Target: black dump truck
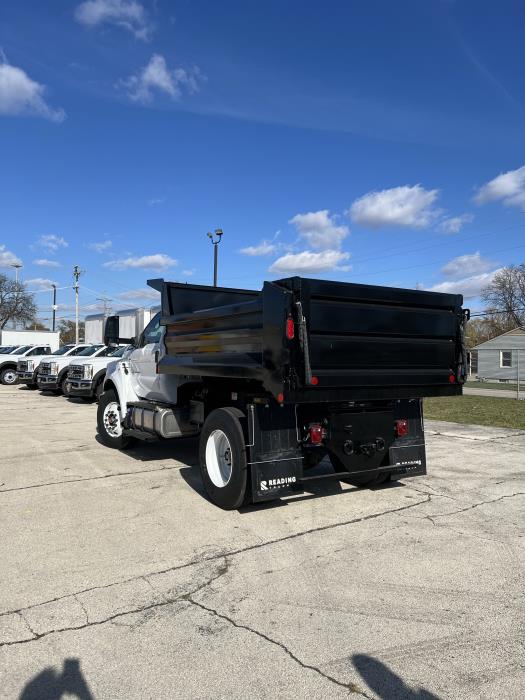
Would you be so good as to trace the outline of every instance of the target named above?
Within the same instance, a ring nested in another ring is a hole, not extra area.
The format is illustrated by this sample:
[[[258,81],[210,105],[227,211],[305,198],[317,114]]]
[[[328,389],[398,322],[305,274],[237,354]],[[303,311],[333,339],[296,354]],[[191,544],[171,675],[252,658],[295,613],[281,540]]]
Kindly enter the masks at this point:
[[[264,283],[261,292],[151,280],[147,283],[161,293],[161,312],[135,341],[136,351],[109,366],[98,412],[98,427],[103,443],[114,447],[127,448],[134,439],[173,438],[199,434],[199,462],[205,489],[211,501],[226,510],[299,492],[313,479],[337,478],[360,487],[377,485],[387,480],[426,474],[422,397],[460,396],[466,373],[467,358],[463,333],[469,315],[458,295],[293,277]],[[105,342],[131,342],[129,338],[119,338],[117,317],[108,319]],[[322,467],[311,471],[327,456],[334,470]]]

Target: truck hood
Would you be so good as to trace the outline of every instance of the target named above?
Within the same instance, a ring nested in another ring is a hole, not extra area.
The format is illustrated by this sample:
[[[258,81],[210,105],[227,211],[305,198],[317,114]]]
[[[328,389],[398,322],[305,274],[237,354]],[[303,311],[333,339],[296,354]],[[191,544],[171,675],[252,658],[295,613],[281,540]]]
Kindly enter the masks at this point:
[[[71,364],[76,366],[93,365],[94,367],[99,369],[107,366],[110,362],[121,359],[116,357],[106,356],[101,357],[93,357],[71,358]]]

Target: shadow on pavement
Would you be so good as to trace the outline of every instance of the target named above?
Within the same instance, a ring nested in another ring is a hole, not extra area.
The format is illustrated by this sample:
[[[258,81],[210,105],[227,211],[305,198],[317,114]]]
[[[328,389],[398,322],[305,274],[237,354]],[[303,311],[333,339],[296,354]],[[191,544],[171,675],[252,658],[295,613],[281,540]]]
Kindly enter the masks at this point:
[[[69,658],[64,661],[62,673],[58,673],[51,667],[45,669],[28,682],[19,696],[19,700],[59,700],[66,695],[81,700],[95,700],[80,669],[79,659]]]
[[[409,686],[397,675],[384,664],[373,657],[363,654],[357,654],[352,656],[352,661],[355,668],[369,687],[377,696],[383,700],[441,700],[438,696],[422,688],[415,690]]]

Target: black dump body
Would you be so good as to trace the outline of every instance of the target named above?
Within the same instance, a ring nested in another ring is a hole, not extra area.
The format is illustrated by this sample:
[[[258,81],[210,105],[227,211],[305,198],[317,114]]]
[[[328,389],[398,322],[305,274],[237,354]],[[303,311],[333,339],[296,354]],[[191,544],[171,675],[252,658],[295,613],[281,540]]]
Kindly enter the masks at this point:
[[[463,342],[463,328],[468,315],[462,308],[463,296],[422,291],[293,277],[273,282],[265,282],[261,292],[150,280],[149,284],[162,293],[162,324],[166,326],[165,351],[159,362],[159,372],[192,376],[255,381],[282,403],[296,403],[415,398],[461,394],[466,368],[466,354]]]

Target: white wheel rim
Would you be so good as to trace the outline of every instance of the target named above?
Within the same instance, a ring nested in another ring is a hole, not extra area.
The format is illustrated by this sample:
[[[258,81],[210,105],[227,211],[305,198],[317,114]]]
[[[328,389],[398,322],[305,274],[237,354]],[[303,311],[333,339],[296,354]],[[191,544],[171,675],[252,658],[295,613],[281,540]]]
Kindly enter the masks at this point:
[[[120,406],[115,402],[111,402],[104,408],[103,417],[103,422],[105,430],[110,437],[119,438],[122,434],[122,430],[120,412]]]
[[[11,384],[15,382],[16,380],[16,372],[12,371],[7,371],[4,375],[4,380],[6,384]]]
[[[205,455],[207,471],[211,481],[216,487],[221,488],[225,487],[230,481],[232,474],[232,452],[229,440],[222,430],[214,430],[207,439]]]

